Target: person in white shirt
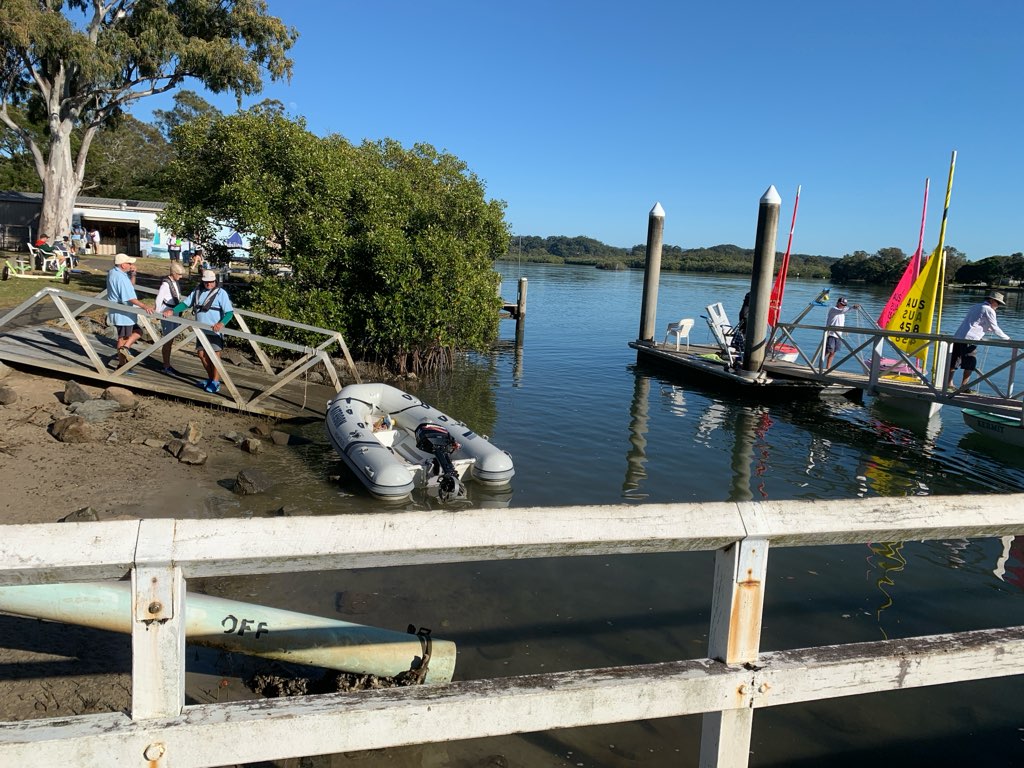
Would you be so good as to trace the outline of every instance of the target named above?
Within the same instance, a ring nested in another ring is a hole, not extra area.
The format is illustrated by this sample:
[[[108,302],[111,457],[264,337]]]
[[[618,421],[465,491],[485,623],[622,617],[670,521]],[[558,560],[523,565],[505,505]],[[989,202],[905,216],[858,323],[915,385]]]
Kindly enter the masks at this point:
[[[181,277],[187,272],[179,260],[171,260],[169,264],[169,274],[162,281],[156,297],[156,310],[167,316],[166,310],[171,310],[171,314],[181,314],[174,312],[174,308],[181,302],[182,295],[179,283]],[[171,362],[172,342],[164,342],[162,349],[163,373],[170,375],[178,375],[178,371],[172,367]],[[177,328],[179,324],[166,320],[161,320],[162,332],[165,336]]]
[[[847,299],[841,296],[837,300],[836,305],[827,312],[826,326],[840,328],[845,326],[845,314],[851,309],[857,309],[861,305],[848,305]],[[825,351],[826,360],[825,369],[831,369],[834,358],[840,346],[840,340],[843,332],[828,330],[826,334]]]
[[[1004,294],[994,290],[981,302],[970,309],[954,335],[956,339],[968,340],[953,343],[946,382],[947,389],[950,385],[954,370],[958,367],[962,369],[961,389],[966,385],[971,372],[977,369],[976,346],[966,341],[982,339],[986,333],[992,334],[1003,340],[1011,338],[999,327],[995,309],[1005,305]]]

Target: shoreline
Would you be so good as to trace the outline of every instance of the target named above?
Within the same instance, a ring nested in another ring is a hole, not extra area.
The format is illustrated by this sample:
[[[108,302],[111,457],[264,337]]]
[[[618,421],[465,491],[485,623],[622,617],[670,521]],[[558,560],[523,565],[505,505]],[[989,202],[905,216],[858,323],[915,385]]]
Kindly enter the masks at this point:
[[[273,494],[239,497],[232,489],[234,478],[241,469],[302,462],[290,446],[275,445],[268,436],[276,423],[272,419],[156,396],[129,395],[134,404],[88,425],[92,440],[78,443],[61,442],[51,434],[52,425],[70,412],[62,400],[68,381],[0,365],[0,393],[15,393],[16,400],[0,407],[0,460],[4,481],[0,513],[3,524],[56,523],[64,519],[95,520],[277,514]],[[131,690],[131,636],[0,613],[0,722],[129,710]],[[237,669],[225,669],[222,657],[205,653],[205,662],[188,674],[189,701],[225,701],[257,698],[244,684]],[[182,436],[191,424],[201,432],[195,444],[207,457],[203,464],[193,465],[178,461],[163,445]],[[263,436],[261,453],[247,454],[229,435],[255,438],[254,428]],[[83,388],[97,400],[105,390],[84,384]]]

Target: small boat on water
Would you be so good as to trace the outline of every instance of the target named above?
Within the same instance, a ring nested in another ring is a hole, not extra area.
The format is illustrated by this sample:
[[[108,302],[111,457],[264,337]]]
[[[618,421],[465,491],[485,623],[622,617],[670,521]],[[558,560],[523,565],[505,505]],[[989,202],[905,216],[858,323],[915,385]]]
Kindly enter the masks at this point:
[[[409,496],[415,488],[424,488],[445,500],[466,496],[463,481],[467,476],[475,482],[491,488],[507,487],[515,473],[511,456],[467,426],[403,391],[383,383],[346,385],[327,405],[326,426],[328,436],[337,453],[372,495],[382,499],[399,500]]]
[[[1010,417],[998,414],[970,409],[962,409],[963,418],[967,425],[979,433],[1012,445],[1024,447],[1024,426],[1019,418]]]

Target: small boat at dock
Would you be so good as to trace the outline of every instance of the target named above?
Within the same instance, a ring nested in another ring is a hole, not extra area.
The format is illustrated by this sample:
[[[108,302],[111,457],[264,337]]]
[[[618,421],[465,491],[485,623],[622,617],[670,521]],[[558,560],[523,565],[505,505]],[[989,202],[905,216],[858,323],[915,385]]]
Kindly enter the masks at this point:
[[[987,436],[1008,444],[1017,446],[1024,447],[1024,426],[1018,418],[972,409],[962,409],[963,418],[966,424],[980,434]]]
[[[465,496],[464,478],[493,489],[508,486],[515,472],[511,456],[464,424],[401,390],[383,383],[347,385],[327,404],[326,429],[333,447],[352,472],[375,497],[390,500],[403,500],[417,488],[424,488],[444,501]]]

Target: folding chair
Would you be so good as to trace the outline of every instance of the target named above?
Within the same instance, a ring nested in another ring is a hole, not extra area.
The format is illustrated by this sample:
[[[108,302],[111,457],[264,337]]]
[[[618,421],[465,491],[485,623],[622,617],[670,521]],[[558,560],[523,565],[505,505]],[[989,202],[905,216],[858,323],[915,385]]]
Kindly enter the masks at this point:
[[[730,366],[735,364],[736,352],[732,345],[735,329],[728,319],[722,303],[717,302],[706,307],[707,314],[705,318],[712,334],[720,349],[720,353],[728,362]]]

